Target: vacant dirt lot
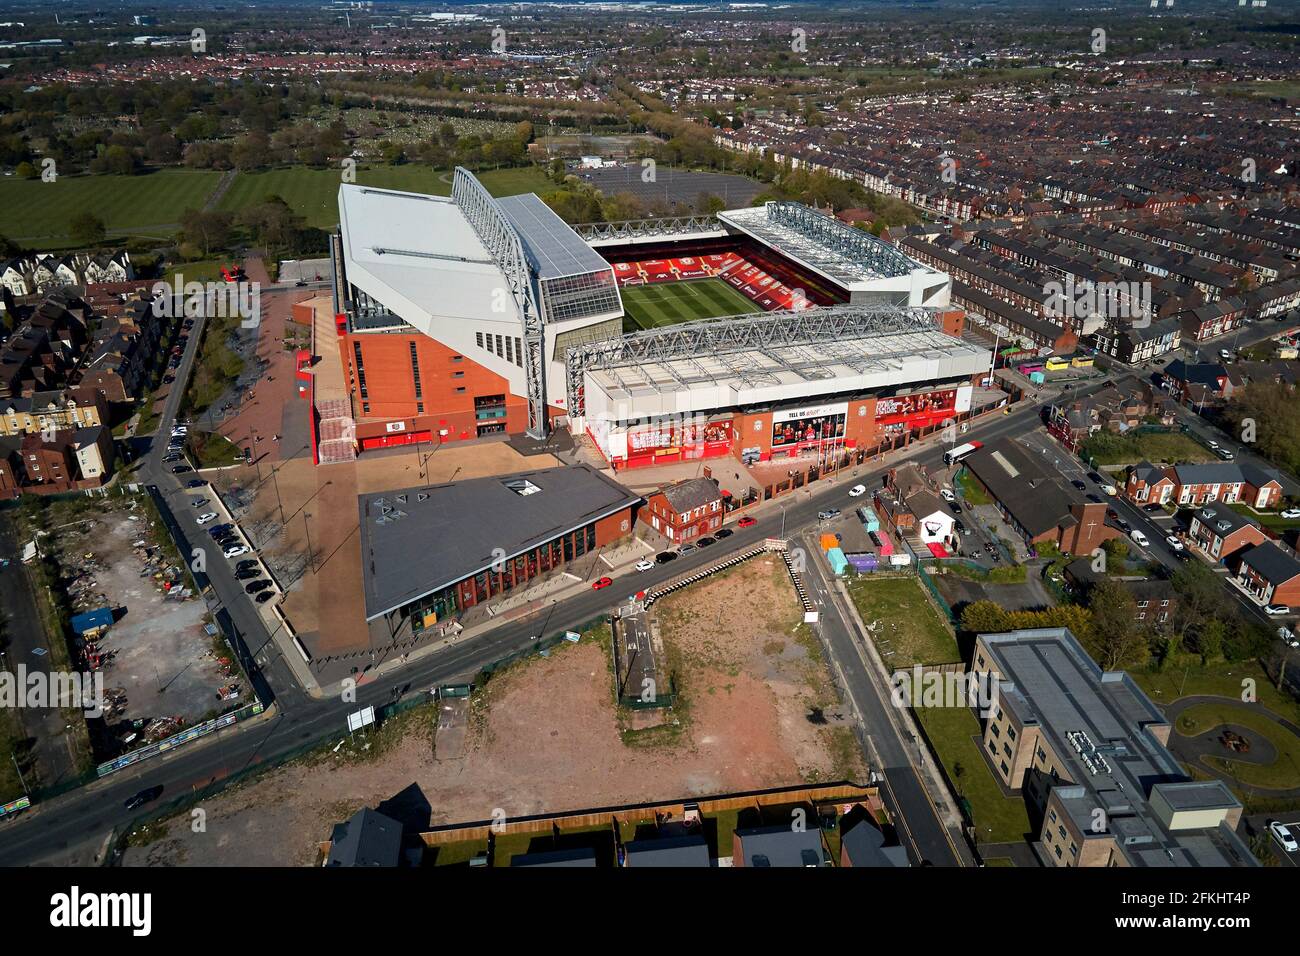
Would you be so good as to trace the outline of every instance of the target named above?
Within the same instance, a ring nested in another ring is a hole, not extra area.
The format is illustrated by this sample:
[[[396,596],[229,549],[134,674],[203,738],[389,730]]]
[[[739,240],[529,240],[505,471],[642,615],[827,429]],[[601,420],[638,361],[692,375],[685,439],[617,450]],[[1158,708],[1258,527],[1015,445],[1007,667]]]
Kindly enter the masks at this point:
[[[192,834],[187,817],[172,823],[161,837],[127,852],[127,864],[252,865],[309,865],[316,862],[316,844],[329,837],[330,827],[360,807],[394,801],[393,815],[432,824],[489,819],[497,807],[510,816],[754,789],[857,774],[861,767],[847,727],[809,722],[809,709],[835,704],[817,647],[802,625],[793,591],[779,562],[761,558],[655,606],[679,665],[684,700],[673,733],[627,731],[626,716],[614,707],[606,631],[499,673],[473,698],[463,756],[438,760],[431,740],[438,711],[432,706],[408,712],[377,733],[374,756],[364,762],[340,756],[288,767],[208,803],[206,833]]]

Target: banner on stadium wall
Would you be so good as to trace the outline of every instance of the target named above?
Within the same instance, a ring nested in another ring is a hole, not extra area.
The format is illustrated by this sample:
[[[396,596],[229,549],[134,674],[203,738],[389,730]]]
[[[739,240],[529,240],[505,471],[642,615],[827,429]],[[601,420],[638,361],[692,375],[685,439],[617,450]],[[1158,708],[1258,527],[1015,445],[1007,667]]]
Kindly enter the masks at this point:
[[[845,434],[848,406],[847,402],[843,402],[774,412],[771,448],[778,449],[831,440],[842,440]]]
[[[968,384],[954,389],[948,389],[877,399],[875,420],[878,426],[894,426],[913,427],[927,425],[971,410],[973,387]]]
[[[729,446],[732,433],[732,419],[720,421],[667,421],[627,433],[627,455],[651,453],[687,448]]]

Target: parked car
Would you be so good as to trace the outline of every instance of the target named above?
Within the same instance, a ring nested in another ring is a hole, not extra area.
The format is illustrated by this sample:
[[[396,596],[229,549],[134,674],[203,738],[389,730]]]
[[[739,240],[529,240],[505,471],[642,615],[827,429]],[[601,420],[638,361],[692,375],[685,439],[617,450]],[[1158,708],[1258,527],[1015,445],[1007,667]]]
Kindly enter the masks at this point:
[[[124,808],[129,811],[137,809],[145,804],[154,800],[163,792],[164,788],[161,784],[141,790],[124,802]]]
[[[1135,529],[1129,533],[1129,537],[1137,544],[1142,547],[1146,547],[1149,546],[1149,540],[1141,530]]]
[[[1300,647],[1300,641],[1292,630],[1284,626],[1278,628],[1278,635],[1280,640],[1286,645],[1293,648]]]
[[[945,501],[950,503],[956,501],[956,497],[950,489],[946,488],[941,488],[939,494]]]
[[[1269,604],[1264,609],[1266,614],[1273,616],[1288,616],[1291,612],[1290,607],[1286,605],[1274,604]]]
[[[210,499],[206,497],[201,497],[196,499],[192,499],[190,503],[193,508],[198,508],[202,507],[210,502]]]
[[[1165,537],[1166,544],[1175,551],[1179,551],[1183,549],[1184,545],[1181,539],[1175,534],[1171,533]]]
[[[1269,831],[1286,852],[1290,853],[1300,851],[1300,845],[1287,826],[1279,821],[1273,821],[1269,823]]]
[[[696,546],[692,544],[685,544],[678,549],[678,554],[683,555],[688,554],[696,550]]]
[[[235,526],[231,523],[227,522],[217,525],[216,525],[209,529],[209,534],[215,537],[223,533],[233,531]]]
[[[818,520],[830,520],[840,516],[841,512],[837,509],[827,509],[818,512]]]
[[[191,472],[194,470],[188,465],[176,465],[171,468],[172,474],[181,474]]]
[[[613,583],[612,578],[607,576],[603,576],[592,583],[592,588],[595,590],[599,590],[608,587]]]
[[[963,512],[961,505],[954,501],[955,502],[949,502],[949,507],[953,514],[957,515],[961,515]]]
[[[1116,486],[1112,484],[1105,484],[1101,486],[1103,491],[1106,495],[1114,497],[1118,494],[1118,490]]]
[[[1085,495],[1087,500],[1092,503],[1102,503],[1102,499],[1095,494],[1089,494]]]
[[[255,594],[272,587],[272,582],[268,579],[262,578],[251,582],[244,587],[247,594]]]
[[[635,564],[635,571],[642,572],[650,570],[655,566],[653,561],[649,559],[643,559]]]
[[[207,512],[198,516],[196,520],[198,524],[202,525],[214,520],[219,516],[216,512]]]
[[[1081,491],[1085,491],[1087,487],[1086,483],[1078,479],[1074,479],[1071,483],[1076,489]]]
[[[1216,453],[1223,461],[1230,461],[1234,460],[1235,456],[1231,450],[1221,447],[1214,450]]]
[[[1300,508],[1290,508],[1281,512],[1281,517],[1289,520],[1300,519]]]
[[[741,518],[738,522],[738,527],[744,528],[753,526],[753,525],[757,524],[757,519],[751,516],[747,515]]]
[[[163,455],[162,461],[165,465],[183,460],[183,456],[176,453]]]
[[[260,562],[256,559],[247,559],[237,563],[236,570],[255,569],[260,567]]]
[[[958,534],[963,535],[968,535],[970,532],[968,528],[959,520],[954,522],[954,527]]]
[[[850,489],[848,493],[850,497],[858,497],[864,495],[867,490],[866,486],[862,484],[857,484]]]
[[[258,604],[266,603],[267,601],[271,600],[277,596],[277,592],[271,588],[256,595],[254,599]]]
[[[208,485],[207,479],[197,478],[189,480],[186,484],[186,487],[191,489],[204,487]]]
[[[238,557],[239,556],[248,553],[249,550],[247,546],[240,544],[236,544],[225,549],[224,554],[226,558]]]
[[[162,380],[163,384],[172,384],[175,380],[175,375],[169,372],[165,374]]]
[[[1093,482],[1100,485],[1106,483],[1104,478],[1096,471],[1090,471],[1087,477]]]
[[[729,537],[734,533],[730,528],[722,528],[715,532],[715,538],[722,539]]]
[[[716,539],[712,537],[707,536],[699,538],[696,545],[701,548],[710,546],[716,543]]]
[[[1143,511],[1150,513],[1161,512],[1165,510],[1163,505],[1155,502],[1151,502],[1143,506]]]
[[[262,573],[261,568],[249,568],[245,569],[237,570],[235,575],[236,579],[244,581],[256,579],[260,577]]]
[[[664,564],[676,559],[678,556],[675,552],[669,551],[657,553],[655,560],[657,564]]]
[[[1116,518],[1114,520],[1117,527],[1127,535],[1132,529],[1130,523],[1122,518]]]

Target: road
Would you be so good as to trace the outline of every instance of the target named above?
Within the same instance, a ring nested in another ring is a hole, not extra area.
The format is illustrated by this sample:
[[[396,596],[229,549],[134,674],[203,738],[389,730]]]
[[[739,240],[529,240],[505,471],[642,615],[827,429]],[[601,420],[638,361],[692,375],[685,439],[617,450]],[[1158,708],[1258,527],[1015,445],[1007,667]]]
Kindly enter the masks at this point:
[[[421,694],[433,685],[472,678],[483,666],[530,646],[535,635],[573,628],[611,610],[623,589],[584,592],[533,617],[511,622],[473,639],[411,662],[399,671],[364,680],[358,687],[355,702],[312,698],[297,685],[286,661],[224,558],[208,561],[207,573],[224,613],[228,614],[255,667],[250,675],[264,702],[275,705],[273,713],[257,722],[224,730],[203,742],[184,747],[54,799],[0,827],[0,865],[22,865],[84,842],[149,811],[126,812],[122,802],[144,787],[162,785],[164,803],[263,763],[269,764],[307,745],[343,736],[346,714],[366,706],[387,704],[407,694]],[[777,517],[774,511],[749,528],[736,530],[724,549],[717,544],[637,575],[638,589],[660,583],[754,545],[776,530]],[[817,511],[829,505],[848,506],[847,488],[855,482],[878,483],[889,466],[870,467],[786,499],[785,520],[790,535],[815,524]],[[183,544],[208,538],[195,523],[179,480],[161,462],[162,448],[153,448],[140,466],[140,480],[157,487],[166,512],[174,516]],[[970,429],[964,439],[988,441],[1023,431],[1038,421],[1039,406],[1027,403],[1007,415],[997,414]],[[942,466],[943,445],[933,440],[921,446],[912,458],[938,471]],[[175,387],[166,400],[158,435],[168,435],[183,391]],[[896,798],[914,804],[913,784],[901,770],[890,779]],[[187,382],[200,336],[192,334],[176,379]],[[918,837],[920,853],[942,856],[932,833]],[[902,768],[909,762],[893,750],[881,758],[886,767]]]

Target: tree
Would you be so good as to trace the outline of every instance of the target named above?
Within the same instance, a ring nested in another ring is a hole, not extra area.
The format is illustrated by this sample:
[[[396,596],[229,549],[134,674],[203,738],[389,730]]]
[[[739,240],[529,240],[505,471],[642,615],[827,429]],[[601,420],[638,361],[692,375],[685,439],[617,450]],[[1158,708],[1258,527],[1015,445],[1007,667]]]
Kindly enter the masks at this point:
[[[27,161],[23,161],[16,166],[15,173],[20,179],[27,180],[33,180],[39,177],[39,173],[33,164]]]
[[[981,600],[970,603],[964,608],[961,619],[962,629],[970,633],[998,633],[1008,629],[1009,613],[999,605],[989,600]]]
[[[1136,624],[1136,602],[1127,588],[1117,580],[1103,579],[1091,588],[1089,604],[1092,620],[1088,640],[1090,653],[1105,670],[1133,667],[1146,661],[1149,652],[1149,636],[1145,629]]]
[[[201,250],[202,256],[206,258],[213,249],[223,248],[229,244],[231,231],[233,224],[233,215],[227,212],[198,210],[190,208],[183,213],[181,221],[181,242],[187,244],[191,244]]]
[[[1171,581],[1179,596],[1174,630],[1185,642],[1189,634],[1215,616],[1224,605],[1223,582],[1210,568],[1200,562],[1185,562],[1174,574]]]
[[[89,212],[82,212],[73,216],[69,223],[69,234],[76,244],[82,246],[95,246],[101,244],[106,237],[106,227],[102,220]]]

